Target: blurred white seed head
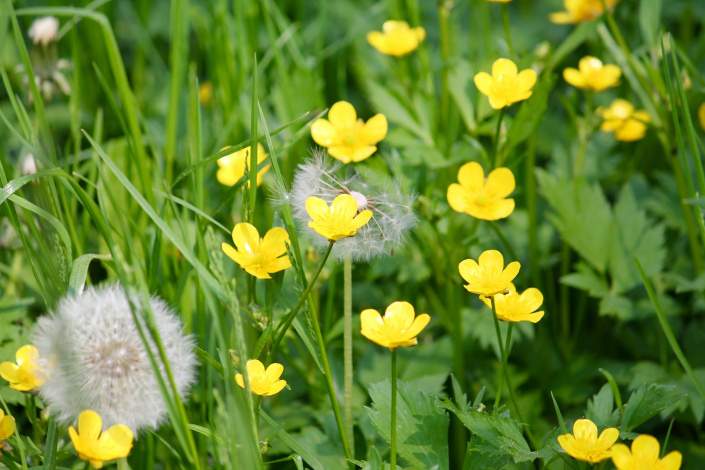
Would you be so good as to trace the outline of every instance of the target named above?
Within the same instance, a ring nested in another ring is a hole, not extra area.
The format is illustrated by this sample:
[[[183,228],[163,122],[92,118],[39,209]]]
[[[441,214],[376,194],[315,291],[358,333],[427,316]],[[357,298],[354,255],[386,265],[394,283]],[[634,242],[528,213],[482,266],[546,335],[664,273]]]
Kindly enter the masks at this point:
[[[87,287],[81,296],[69,296],[62,299],[52,313],[38,320],[32,339],[42,358],[41,366],[46,376],[46,381],[39,394],[63,423],[73,422],[84,409],[92,409],[100,415],[106,428],[116,424],[124,424],[135,432],[145,428],[156,428],[166,417],[167,409],[146,349],[135,324],[126,293],[118,284],[98,287]],[[156,327],[162,340],[179,395],[184,398],[195,378],[196,359],[193,351],[194,339],[185,334],[179,319],[162,299],[152,296],[150,303]],[[168,382],[159,353],[139,313],[138,315],[148,340],[148,346],[157,360],[161,376]]]
[[[328,247],[329,241],[308,227],[307,223],[311,220],[306,210],[305,202],[308,197],[314,196],[324,199],[329,205],[339,194],[351,194],[358,202],[358,212],[367,209],[372,211],[372,219],[352,237],[339,239],[333,246],[333,255],[340,259],[349,256],[355,261],[368,262],[375,257],[392,255],[394,250],[404,244],[406,233],[417,225],[418,219],[412,208],[415,196],[404,194],[395,182],[388,182],[380,187],[372,184],[348,166],[343,169],[345,176],[339,176],[344,163],[330,158],[321,149],[314,149],[311,158],[299,165],[295,173],[292,189],[288,193],[279,188],[274,203],[281,203],[287,199],[292,206],[293,214],[304,231],[313,241],[314,245],[323,250]]]
[[[41,44],[46,47],[51,42],[56,40],[59,27],[59,22],[55,17],[47,16],[35,20],[30,27],[29,31],[29,35],[32,39],[34,44]]]
[[[22,167],[22,171],[23,175],[28,175],[37,173],[37,168],[35,160],[32,154],[28,154],[22,161],[21,165]]]

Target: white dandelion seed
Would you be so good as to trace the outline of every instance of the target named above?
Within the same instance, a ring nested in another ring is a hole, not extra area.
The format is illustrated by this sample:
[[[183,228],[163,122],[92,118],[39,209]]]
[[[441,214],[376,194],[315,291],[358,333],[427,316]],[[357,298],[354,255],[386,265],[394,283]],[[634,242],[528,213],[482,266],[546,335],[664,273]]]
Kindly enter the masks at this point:
[[[418,224],[418,219],[412,207],[416,196],[403,194],[398,184],[390,183],[378,187],[368,182],[358,173],[346,166],[344,176],[338,176],[343,163],[326,156],[324,151],[318,149],[312,151],[312,157],[298,167],[295,173],[292,189],[289,193],[278,187],[274,202],[281,204],[285,199],[290,202],[294,216],[300,224],[304,232],[310,236],[315,246],[323,250],[330,244],[327,239],[308,228],[307,223],[311,220],[307,212],[305,202],[308,197],[314,196],[323,199],[329,204],[340,194],[351,194],[358,202],[358,212],[367,209],[372,211],[372,219],[364,226],[358,230],[355,236],[338,240],[333,247],[333,255],[339,259],[350,256],[353,261],[363,261],[368,262],[375,257],[393,254],[394,249],[403,246],[407,232]]]
[[[41,44],[46,47],[51,42],[56,40],[59,27],[59,22],[55,17],[47,16],[35,20],[30,27],[28,33],[34,44]]]
[[[64,297],[51,314],[38,320],[32,339],[42,358],[40,365],[45,370],[46,380],[40,391],[40,395],[60,421],[66,423],[74,421],[83,410],[92,409],[100,415],[106,428],[116,424],[124,424],[135,432],[145,428],[156,428],[165,418],[167,409],[146,349],[135,324],[126,293],[119,284],[99,287],[88,287],[81,296]],[[164,346],[178,393],[183,399],[195,378],[196,359],[193,351],[194,339],[184,333],[180,320],[162,299],[152,297],[150,303],[155,325]],[[159,365],[159,370],[168,387],[165,370],[156,345],[152,340],[141,316],[140,320],[148,340],[148,345]]]

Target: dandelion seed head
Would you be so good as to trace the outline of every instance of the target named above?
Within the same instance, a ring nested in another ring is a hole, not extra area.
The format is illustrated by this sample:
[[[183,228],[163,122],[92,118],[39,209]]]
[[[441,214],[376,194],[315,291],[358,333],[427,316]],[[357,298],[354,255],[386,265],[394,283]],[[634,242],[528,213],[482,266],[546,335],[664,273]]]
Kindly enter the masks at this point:
[[[62,299],[51,314],[38,320],[32,339],[42,359],[38,365],[43,369],[46,381],[39,394],[63,423],[73,422],[84,409],[94,410],[102,417],[105,427],[123,423],[135,432],[145,428],[155,428],[164,420],[167,410],[148,353],[135,324],[126,293],[120,285],[89,287],[79,296],[70,296]],[[184,398],[195,378],[196,360],[193,351],[194,339],[185,334],[179,319],[163,300],[152,296],[150,305],[156,327],[162,340],[179,395]],[[148,337],[147,346],[158,361],[160,374],[167,379],[156,344]],[[144,333],[149,337],[145,322],[140,318]]]
[[[417,225],[419,219],[412,208],[415,196],[403,193],[398,182],[388,181],[381,184],[373,184],[349,167],[345,167],[343,176],[341,172],[342,162],[328,158],[322,149],[314,149],[310,159],[299,165],[295,173],[291,191],[287,193],[275,195],[275,201],[283,204],[286,196],[291,204],[294,217],[299,223],[305,233],[309,234],[314,246],[322,250],[327,248],[329,241],[308,228],[307,223],[311,220],[307,212],[305,201],[312,196],[321,198],[329,204],[340,194],[351,194],[358,202],[358,212],[367,209],[372,211],[372,219],[364,226],[358,230],[355,236],[338,240],[333,247],[333,256],[340,259],[350,256],[352,260],[368,262],[377,257],[390,255],[394,249],[404,245],[406,233]]]
[[[30,27],[28,33],[34,44],[42,43],[43,47],[56,40],[59,27],[59,22],[55,17],[47,16],[35,20]]]

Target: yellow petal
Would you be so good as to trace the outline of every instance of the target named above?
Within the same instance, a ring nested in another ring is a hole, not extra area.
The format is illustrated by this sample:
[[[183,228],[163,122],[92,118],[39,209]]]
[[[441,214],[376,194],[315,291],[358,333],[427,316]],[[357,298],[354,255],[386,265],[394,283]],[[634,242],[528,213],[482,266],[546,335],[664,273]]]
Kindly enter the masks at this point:
[[[19,368],[17,364],[9,362],[3,362],[0,366],[0,376],[5,380],[11,383],[16,383],[20,382]]]
[[[664,457],[661,461],[661,465],[659,468],[662,470],[677,470],[680,468],[682,461],[682,454],[677,451],[672,451]]]
[[[629,119],[629,120],[625,122],[623,126],[615,131],[615,137],[617,140],[629,142],[639,140],[644,137],[645,133],[647,129],[647,126],[641,122],[633,119]]]
[[[350,156],[350,159],[354,162],[359,162],[369,157],[376,152],[377,148],[376,146],[365,146],[361,147],[356,147]]]
[[[570,455],[574,457],[576,454],[574,445],[575,443],[575,437],[570,434],[564,434],[557,437],[558,442],[561,447]]]
[[[508,264],[504,270],[501,277],[502,281],[509,283],[517,276],[520,269],[520,263],[515,261]]]
[[[280,227],[276,227],[269,230],[265,235],[261,243],[260,250],[264,259],[276,258],[287,252],[287,248],[286,246],[290,241],[289,236],[286,230]]]
[[[576,19],[570,13],[566,12],[557,12],[549,14],[549,21],[556,24],[571,24],[576,22]]]
[[[336,145],[340,143],[340,138],[337,131],[329,121],[321,118],[314,122],[311,128],[311,134],[314,141],[319,145],[324,147],[328,147],[332,145]]]
[[[502,270],[504,265],[503,256],[499,251],[495,250],[485,250],[480,256],[478,260],[478,265],[484,269],[492,268],[500,271]]]
[[[286,386],[287,382],[284,380],[278,380],[269,386],[267,392],[262,396],[270,396],[274,395],[278,393]]]
[[[272,273],[278,272],[288,268],[292,266],[290,260],[288,256],[282,256],[284,257],[277,258],[266,263],[263,267],[267,272]]]
[[[39,357],[38,351],[35,346],[29,345],[25,345],[18,349],[16,353],[16,360],[18,365],[22,365],[23,362],[32,362],[36,361]]]
[[[642,461],[654,461],[659,457],[660,445],[657,439],[649,435],[642,434],[634,440],[631,447],[633,456],[638,456]]]
[[[342,218],[347,219],[352,219],[357,212],[358,208],[358,204],[354,197],[348,194],[341,194],[335,198],[331,205],[330,211],[333,213],[339,214]]]
[[[610,120],[607,120],[602,123],[599,129],[604,132],[613,132],[620,128],[624,125],[624,121],[620,119],[614,119]]]
[[[9,416],[3,416],[0,420],[0,440],[6,439],[10,437],[14,434],[14,429],[13,418]]]
[[[330,212],[329,207],[326,202],[322,199],[313,196],[306,199],[306,209],[310,217],[315,221],[327,216]]]
[[[265,375],[267,381],[273,383],[277,381],[281,376],[283,372],[284,368],[282,364],[276,363],[272,363],[266,370]]]
[[[506,96],[502,94],[493,94],[488,96],[490,105],[494,109],[500,109],[504,107],[508,106],[512,103],[506,98]]]
[[[517,84],[518,90],[516,91],[524,92],[529,90],[533,87],[537,80],[537,76],[536,72],[532,69],[525,69],[520,72],[517,77]],[[527,96],[521,99],[529,98]]]
[[[585,441],[593,443],[597,441],[597,427],[591,420],[587,419],[580,419],[575,422],[573,428],[573,434],[577,440]]]
[[[101,435],[99,441],[100,447],[99,458],[105,461],[125,457],[129,454],[132,447],[134,437],[132,432],[127,426],[120,424],[112,426]]]
[[[245,388],[244,378],[243,374],[236,374],[235,379],[236,382],[240,387]]]
[[[335,158],[345,163],[350,163],[355,151],[354,147],[345,146],[341,145],[342,146],[332,146],[328,148],[328,153]],[[376,147],[373,148],[376,149]]]
[[[389,305],[385,312],[384,322],[390,331],[398,332],[407,329],[411,326],[414,320],[415,314],[414,308],[410,303],[402,301],[397,301]]]
[[[488,176],[487,182],[485,184],[487,192],[487,196],[491,198],[504,198],[513,192],[515,188],[515,179],[513,173],[507,168],[497,168],[491,172]]]
[[[262,144],[258,143],[257,148],[257,153],[258,151],[257,158],[257,163],[259,164],[263,162],[268,156]]]
[[[485,220],[497,220],[508,217],[513,211],[515,207],[515,203],[513,199],[502,199],[486,206],[485,210],[476,212],[472,211],[468,213],[473,216]]]
[[[592,85],[596,91],[601,91],[607,88],[612,87],[617,85],[621,76],[621,70],[617,65],[608,64],[603,67],[600,79],[597,84]]]
[[[573,68],[566,68],[563,72],[563,76],[566,82],[575,87],[582,89],[589,88],[585,81],[584,76],[577,70]]]
[[[479,271],[479,265],[475,260],[471,259],[466,259],[460,263],[458,268],[461,276],[466,282],[470,282],[474,281]]]
[[[598,445],[604,449],[608,449],[616,442],[619,437],[619,431],[615,428],[606,428],[600,435],[598,441]]]
[[[239,174],[228,167],[223,167],[218,170],[216,174],[217,181],[221,184],[228,186],[233,186],[241,179],[244,174],[244,169],[242,173],[243,174]]]
[[[476,86],[480,92],[486,95],[490,95],[492,93],[493,79],[488,73],[484,72],[480,72],[474,76],[474,82]]]
[[[357,137],[360,144],[365,145],[373,145],[384,139],[388,131],[388,123],[384,114],[377,114],[368,120],[362,127],[358,133]]]
[[[613,462],[617,468],[626,468],[630,461],[632,456],[630,450],[626,445],[622,444],[616,444],[611,447],[610,451],[610,455]]]
[[[467,199],[466,197],[467,191],[458,184],[453,183],[449,187],[447,193],[447,199],[452,209],[458,212],[465,212],[467,207]]]
[[[245,252],[252,254],[256,253],[259,249],[260,240],[258,231],[254,226],[248,223],[239,223],[235,225],[232,234],[232,238],[238,250],[238,251]]]
[[[528,314],[520,315],[517,319],[516,321],[527,321],[532,323],[536,323],[542,319],[544,315],[544,311],[538,311],[540,312],[536,312]]]
[[[98,414],[91,410],[84,410],[79,414],[78,423],[78,432],[83,441],[96,441],[102,430],[102,420]]]
[[[476,162],[470,162],[465,164],[459,169],[458,176],[458,180],[461,186],[473,193],[477,193],[481,192],[485,184],[484,177],[484,172],[481,165]]]
[[[417,316],[414,320],[411,326],[407,331],[407,335],[411,337],[415,337],[427,326],[430,321],[430,316],[424,313]]]
[[[372,216],[372,212],[369,210],[365,210],[352,219],[352,223],[355,230],[367,224]]]
[[[517,75],[517,68],[516,64],[512,61],[508,59],[501,58],[496,60],[493,64],[492,69],[492,77],[494,80],[501,81],[515,78]]]
[[[385,53],[386,49],[386,40],[385,36],[382,32],[376,31],[372,31],[367,34],[366,38],[369,44],[376,48],[381,52]]]
[[[650,120],[650,116],[647,111],[642,110],[638,110],[633,113],[632,117],[637,120],[643,123],[648,123],[652,120]]]
[[[256,359],[248,361],[246,365],[247,370],[250,381],[254,377],[259,377],[265,375],[265,369],[263,363]]]
[[[539,308],[543,302],[543,295],[538,289],[534,288],[528,288],[522,293],[520,297],[520,301],[529,311],[533,311]]]
[[[705,103],[702,103],[698,109],[698,116],[700,124],[702,129],[705,130]]]
[[[330,123],[337,129],[349,128],[355,126],[357,119],[356,111],[352,105],[345,101],[341,101],[334,104],[329,111],[328,116]]]

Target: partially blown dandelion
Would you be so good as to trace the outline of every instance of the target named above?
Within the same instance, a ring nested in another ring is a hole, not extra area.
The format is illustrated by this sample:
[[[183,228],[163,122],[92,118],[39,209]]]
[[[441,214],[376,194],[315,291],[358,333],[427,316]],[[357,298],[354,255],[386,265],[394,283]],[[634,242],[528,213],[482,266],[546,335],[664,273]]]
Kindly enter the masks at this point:
[[[372,213],[372,218],[367,224],[358,229],[354,237],[340,239],[334,244],[333,255],[340,259],[349,256],[355,261],[368,261],[376,257],[392,254],[395,249],[403,246],[408,230],[416,226],[418,219],[412,208],[414,197],[404,194],[394,181],[384,181],[378,185],[365,181],[374,179],[374,175],[365,175],[346,167],[344,176],[340,176],[342,163],[329,158],[321,151],[314,151],[311,159],[299,165],[296,171],[291,193],[280,191],[279,200],[288,199],[291,204],[294,216],[303,227],[311,220],[306,208],[306,200],[313,196],[322,199],[329,204],[339,195],[348,194],[355,198],[359,212],[369,209]],[[316,246],[322,250],[328,247],[328,239],[307,230]]]
[[[155,428],[164,420],[167,410],[147,350],[136,327],[126,292],[119,284],[87,288],[81,296],[64,297],[51,314],[38,320],[32,339],[41,356],[39,363],[45,374],[46,381],[39,393],[62,422],[70,422],[76,419],[82,411],[89,409],[98,413],[107,427],[122,423],[135,432],[147,427]],[[161,338],[179,396],[184,397],[194,379],[196,360],[193,351],[193,339],[185,334],[180,321],[164,301],[153,296],[150,305],[156,328]],[[156,359],[160,373],[165,378],[165,371],[156,344],[152,341],[140,312],[136,314],[148,338],[148,347]]]

